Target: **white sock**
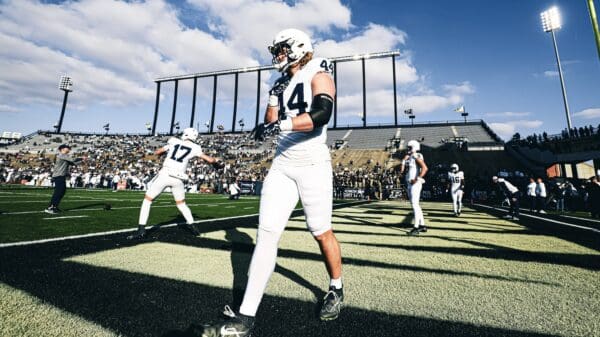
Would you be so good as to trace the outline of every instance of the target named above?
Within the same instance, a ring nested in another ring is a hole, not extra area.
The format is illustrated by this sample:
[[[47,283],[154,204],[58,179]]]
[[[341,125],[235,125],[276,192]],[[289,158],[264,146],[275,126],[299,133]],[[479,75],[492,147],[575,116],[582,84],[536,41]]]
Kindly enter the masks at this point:
[[[192,224],[194,221],[190,208],[188,207],[186,203],[179,203],[181,204],[177,204],[177,207],[184,217],[186,221],[187,224]]]
[[[254,317],[261,301],[271,275],[275,269],[278,245],[281,233],[266,231],[258,228],[257,242],[253,254],[248,274],[248,280],[243,300],[239,311],[241,314]]]
[[[332,286],[336,288],[337,289],[341,289],[342,287],[342,279],[341,277],[336,279],[331,279],[330,282],[330,286]]]
[[[152,201],[150,201],[146,199],[144,199],[142,203],[139,216],[139,220],[138,224],[142,225],[146,225],[150,212],[151,204],[152,206]]]

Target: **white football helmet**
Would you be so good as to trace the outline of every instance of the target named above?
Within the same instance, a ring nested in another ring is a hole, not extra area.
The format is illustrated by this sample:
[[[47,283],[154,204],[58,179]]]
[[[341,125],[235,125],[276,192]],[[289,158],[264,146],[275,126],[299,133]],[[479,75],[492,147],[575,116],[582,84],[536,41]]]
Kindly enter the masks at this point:
[[[285,72],[290,66],[299,62],[303,56],[310,52],[313,52],[313,47],[309,36],[300,30],[291,28],[280,31],[275,37],[272,44],[267,48],[273,57],[272,62],[279,72]],[[286,59],[280,62],[278,61],[277,56],[281,54],[285,50],[287,55]]]
[[[459,170],[459,166],[455,163],[450,166],[452,167],[450,167],[452,172],[458,172]]]
[[[187,140],[194,141],[196,140],[198,136],[198,132],[196,129],[192,128],[187,128],[183,130],[183,133],[181,137],[182,140]]]
[[[420,143],[416,140],[410,140],[407,144],[407,146],[409,153],[415,153],[419,151],[420,151]]]

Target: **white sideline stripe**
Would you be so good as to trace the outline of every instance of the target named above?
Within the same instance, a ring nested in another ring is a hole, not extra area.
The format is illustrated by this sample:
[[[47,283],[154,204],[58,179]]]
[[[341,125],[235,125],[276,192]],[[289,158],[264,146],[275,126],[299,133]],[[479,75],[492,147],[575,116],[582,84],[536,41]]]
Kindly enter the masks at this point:
[[[20,212],[15,212],[1,213],[0,215],[12,215],[29,214],[44,213],[44,211],[24,211]],[[71,212],[80,212],[93,211],[104,210],[104,208],[87,208],[85,209],[68,210]],[[203,206],[212,207],[211,205],[215,206],[229,204],[229,202],[225,203],[209,204],[188,204],[188,206]],[[111,210],[132,209],[136,209],[140,206],[128,206],[126,207],[112,207]],[[157,208],[172,207],[176,205],[153,205],[152,207]],[[254,201],[241,201],[238,203],[250,203]]]
[[[0,248],[4,248],[20,246],[25,246],[45,243],[78,239],[83,238],[95,237],[123,233],[133,232],[137,230],[137,228],[129,228],[125,229],[102,232],[77,235],[46,239],[8,243],[0,243]],[[258,212],[253,214],[212,219],[197,220],[193,223],[201,223],[237,219],[258,216]],[[352,202],[334,204],[334,206],[341,206],[350,205],[362,202],[363,201],[354,201]],[[176,226],[179,224],[184,224],[184,222],[179,223],[173,223],[161,226],[158,228],[167,228]],[[300,207],[293,210],[301,210],[304,208]],[[146,226],[146,228],[152,228],[156,226]]]
[[[583,226],[568,223],[552,219],[540,217],[532,215],[522,213],[518,215],[523,218],[523,216],[540,220],[551,222],[553,223],[571,227],[577,228],[594,232],[599,233],[600,233],[599,229]],[[507,210],[489,206],[475,203],[477,204],[474,204],[482,207],[501,211],[505,212],[509,212]]]
[[[593,222],[600,223],[600,220],[591,219],[579,217],[574,216],[564,215],[560,214],[562,215],[558,215],[562,217],[570,218],[578,220],[581,220]]]
[[[67,200],[67,202],[86,202],[105,201],[129,201],[131,200],[111,199],[80,199],[76,200]],[[40,200],[36,201],[28,200],[26,201],[16,201],[18,202],[12,201],[0,201],[0,204],[11,203],[48,203],[48,200]]]
[[[42,218],[45,220],[65,219],[70,218],[81,218],[90,217],[87,215],[80,215],[78,216],[68,216],[56,217],[52,217]]]
[[[546,213],[544,214],[551,215],[556,215],[556,216],[569,218],[577,220],[593,222],[600,223],[600,220],[596,220],[594,219],[581,217],[565,215],[563,214]],[[520,210],[528,212],[529,210],[530,209],[521,207]]]

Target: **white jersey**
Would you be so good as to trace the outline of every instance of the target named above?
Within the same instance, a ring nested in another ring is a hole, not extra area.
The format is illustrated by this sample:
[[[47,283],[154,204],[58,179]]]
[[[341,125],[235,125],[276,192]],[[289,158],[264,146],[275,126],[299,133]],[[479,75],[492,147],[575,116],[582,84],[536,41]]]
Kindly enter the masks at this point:
[[[406,181],[409,182],[413,179],[417,178],[420,172],[420,167],[417,163],[416,161],[417,159],[424,160],[424,158],[422,154],[417,152],[418,153],[413,153],[409,155],[409,158],[405,160],[405,168],[407,172],[405,176]]]
[[[527,195],[530,196],[536,196],[536,188],[537,184],[535,182],[531,182],[531,183],[527,185]]]
[[[304,166],[331,160],[328,148],[326,144],[327,134],[326,136],[327,126],[315,127],[312,132],[306,132],[284,131],[279,134],[277,150],[275,156],[275,160],[282,164],[296,166]],[[294,74],[285,90],[279,98],[280,103],[279,110],[279,115],[281,119],[290,118],[309,111],[312,101],[313,95],[311,87],[311,83],[314,76],[320,72],[326,72],[331,75],[333,67],[332,63],[328,60],[323,58],[314,58],[301,69]]]
[[[464,180],[464,173],[463,171],[460,171],[456,172],[448,172],[448,178],[451,183],[451,191],[454,192],[458,190],[462,185],[462,180]]]
[[[163,168],[160,172],[165,172],[170,175],[182,179],[187,179],[186,171],[189,160],[202,154],[202,150],[200,146],[188,140],[183,140],[176,138],[170,138],[167,144],[163,148],[167,153],[163,163]]]

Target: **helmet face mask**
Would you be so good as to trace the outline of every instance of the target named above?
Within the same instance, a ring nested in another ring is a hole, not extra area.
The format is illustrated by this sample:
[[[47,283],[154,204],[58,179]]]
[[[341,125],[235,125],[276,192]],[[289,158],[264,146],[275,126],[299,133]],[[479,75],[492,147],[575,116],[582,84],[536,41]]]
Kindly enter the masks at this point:
[[[416,152],[420,151],[420,145],[418,141],[414,140],[410,140],[407,144],[407,148],[409,153],[416,153]]]
[[[268,46],[269,51],[273,57],[272,62],[279,72],[284,72],[291,66],[297,63],[308,53],[313,51],[312,44],[307,34],[297,29],[285,29],[277,34],[273,41],[272,45]],[[285,55],[285,60],[280,60],[280,55]]]

